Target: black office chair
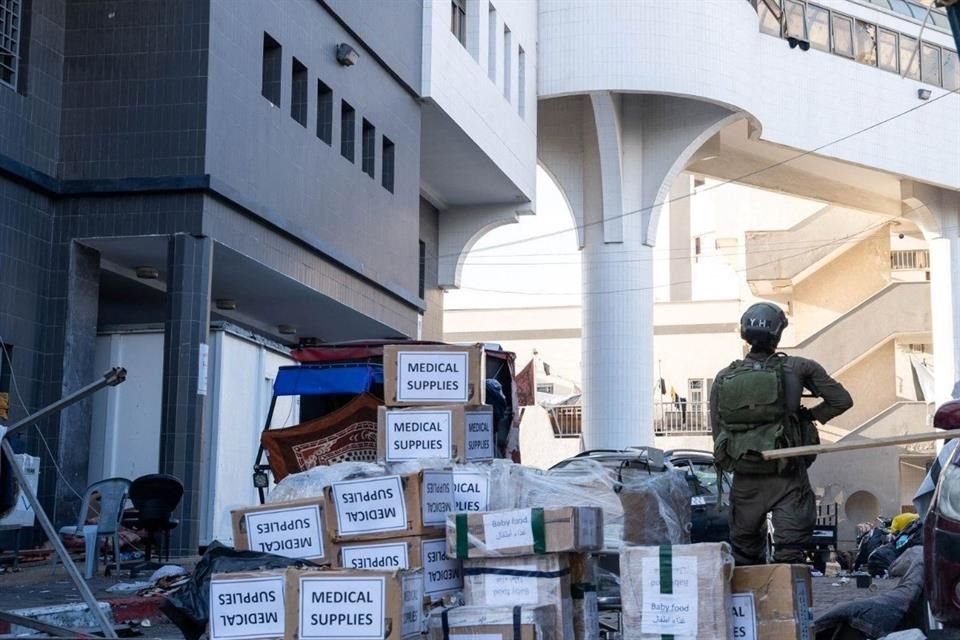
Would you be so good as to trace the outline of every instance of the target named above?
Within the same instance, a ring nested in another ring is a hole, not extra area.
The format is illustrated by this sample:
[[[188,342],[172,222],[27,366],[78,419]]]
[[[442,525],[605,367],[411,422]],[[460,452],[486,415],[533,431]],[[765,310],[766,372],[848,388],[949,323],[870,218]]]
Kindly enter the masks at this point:
[[[137,512],[133,526],[146,531],[148,535],[145,545],[145,564],[150,564],[152,551],[156,534],[163,533],[159,556],[162,561],[164,549],[166,551],[166,558],[169,562],[169,543],[170,531],[178,526],[178,520],[172,519],[171,515],[180,503],[184,491],[182,483],[174,476],[162,474],[151,474],[137,478],[131,485],[128,496]],[[138,569],[146,569],[145,565]]]

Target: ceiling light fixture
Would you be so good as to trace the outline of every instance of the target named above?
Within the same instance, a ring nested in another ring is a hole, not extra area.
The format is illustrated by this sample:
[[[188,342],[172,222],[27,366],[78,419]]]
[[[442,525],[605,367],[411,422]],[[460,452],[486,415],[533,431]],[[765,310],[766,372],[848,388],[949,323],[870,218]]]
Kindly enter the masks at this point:
[[[298,332],[294,326],[285,324],[277,325],[278,332],[282,335],[294,335]]]
[[[157,268],[149,266],[139,266],[135,267],[135,271],[137,278],[142,279],[159,279],[159,272]]]
[[[220,310],[236,310],[238,306],[236,300],[230,299],[216,299],[215,304],[216,308]]]

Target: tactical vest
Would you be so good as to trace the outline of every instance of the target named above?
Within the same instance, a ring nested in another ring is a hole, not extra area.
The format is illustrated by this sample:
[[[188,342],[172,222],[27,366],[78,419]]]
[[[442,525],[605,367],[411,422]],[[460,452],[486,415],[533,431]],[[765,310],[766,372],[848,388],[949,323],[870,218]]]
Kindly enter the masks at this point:
[[[784,383],[784,354],[776,353],[762,362],[750,360],[735,361],[715,382],[718,394],[719,429],[715,438],[714,451],[716,462],[723,470],[752,474],[783,473],[791,463],[787,460],[765,461],[759,452],[798,445],[799,439],[798,418],[788,408]]]

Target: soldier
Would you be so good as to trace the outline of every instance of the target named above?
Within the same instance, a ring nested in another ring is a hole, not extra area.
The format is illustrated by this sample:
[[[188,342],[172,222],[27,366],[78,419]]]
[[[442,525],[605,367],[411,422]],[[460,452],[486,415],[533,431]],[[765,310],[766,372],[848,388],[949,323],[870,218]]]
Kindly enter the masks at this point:
[[[804,561],[803,547],[811,541],[816,515],[815,499],[806,471],[816,456],[767,461],[760,456],[760,451],[820,443],[815,422],[825,423],[851,408],[853,404],[850,394],[815,361],[776,352],[781,336],[788,323],[786,316],[780,308],[770,302],[751,305],[740,319],[740,336],[750,347],[749,353],[717,374],[710,398],[711,417],[717,465],[734,475],[731,499],[731,540],[737,565],[761,564],[765,562],[764,533],[767,513],[772,512],[776,563],[800,563]],[[804,389],[823,401],[812,408],[803,407],[800,400]]]

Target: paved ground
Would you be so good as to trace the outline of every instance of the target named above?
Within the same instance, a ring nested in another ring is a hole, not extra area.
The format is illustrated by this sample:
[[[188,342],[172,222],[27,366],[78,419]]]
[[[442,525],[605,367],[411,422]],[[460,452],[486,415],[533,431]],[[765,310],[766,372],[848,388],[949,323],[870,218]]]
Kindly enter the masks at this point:
[[[838,577],[814,577],[813,582],[813,608],[814,616],[817,617],[838,604],[856,601],[875,595],[880,592],[893,588],[897,583],[898,579],[874,579],[871,588],[858,588],[855,579],[851,579],[844,584]]]

